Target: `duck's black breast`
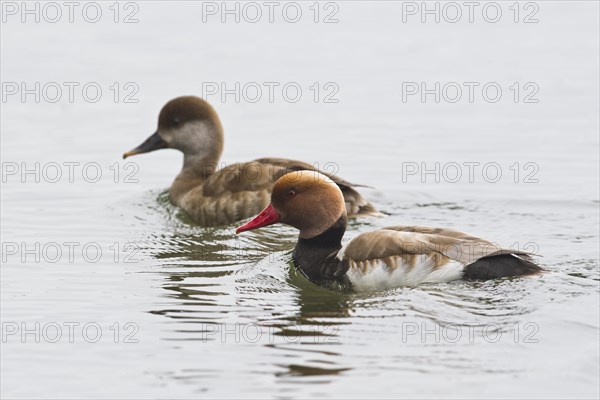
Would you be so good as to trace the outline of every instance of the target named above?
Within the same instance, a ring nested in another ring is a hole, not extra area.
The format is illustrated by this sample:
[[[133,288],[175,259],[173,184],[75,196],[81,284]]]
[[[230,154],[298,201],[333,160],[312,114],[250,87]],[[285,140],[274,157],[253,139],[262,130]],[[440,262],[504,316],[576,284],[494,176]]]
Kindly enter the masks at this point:
[[[295,266],[310,280],[317,284],[326,286],[331,283],[340,283],[344,287],[350,287],[350,282],[346,274],[349,268],[348,262],[339,260],[336,256],[342,246],[341,240],[345,232],[347,220],[344,214],[334,225],[323,233],[315,237],[308,239],[299,238],[294,251],[293,257]]]

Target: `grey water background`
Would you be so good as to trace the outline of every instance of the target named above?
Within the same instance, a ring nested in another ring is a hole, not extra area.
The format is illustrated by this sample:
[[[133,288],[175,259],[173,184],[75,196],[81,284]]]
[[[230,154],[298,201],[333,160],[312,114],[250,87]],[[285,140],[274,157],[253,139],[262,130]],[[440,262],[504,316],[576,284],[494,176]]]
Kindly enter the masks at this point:
[[[301,21],[289,24],[276,10],[273,23],[226,20],[204,13],[202,3],[146,1],[120,5],[116,24],[112,2],[99,2],[103,15],[98,23],[87,23],[77,11],[71,24],[64,6],[60,22],[25,20],[6,11],[1,29],[1,154],[3,171],[1,197],[1,394],[3,398],[137,398],[250,397],[254,398],[477,397],[599,398],[599,7],[596,1],[542,1],[519,4],[519,23],[514,22],[513,2],[499,2],[503,17],[495,24],[482,19],[483,1],[469,24],[466,14],[455,23],[403,13],[403,2],[346,1],[320,4],[317,24],[312,2],[301,2]],[[277,88],[270,103],[265,86],[262,99],[254,104],[252,91],[240,98],[209,96],[226,129],[224,164],[266,156],[294,158],[321,165],[351,181],[372,186],[360,190],[389,217],[352,221],[346,237],[393,224],[445,226],[463,230],[503,245],[536,251],[548,272],[540,277],[475,283],[461,281],[371,293],[336,293],[312,286],[288,264],[296,233],[287,227],[274,227],[236,237],[233,226],[206,229],[196,226],[168,203],[165,192],[181,165],[181,155],[169,149],[123,161],[119,157],[154,132],[158,111],[168,99],[185,94],[201,95],[211,82],[228,85],[270,82],[295,82],[303,90],[299,102],[288,102]],[[407,83],[478,82],[473,103],[464,96],[454,104],[452,91],[437,104],[432,96],[402,96]],[[65,92],[54,104],[52,87],[39,99],[7,94],[22,82],[59,83]],[[502,96],[495,104],[484,99],[479,89],[489,81],[502,87]],[[80,89],[91,81],[102,87],[102,96],[94,103],[84,98]],[[537,84],[536,103],[524,103],[525,83]],[[71,103],[64,81],[79,83]],[[510,86],[518,82],[521,96],[516,104]],[[321,91],[317,103],[310,88],[316,81]],[[334,87],[336,103],[323,102]],[[522,23],[533,11],[538,23]],[[338,23],[322,23],[326,15]],[[138,22],[121,23],[128,16]]]

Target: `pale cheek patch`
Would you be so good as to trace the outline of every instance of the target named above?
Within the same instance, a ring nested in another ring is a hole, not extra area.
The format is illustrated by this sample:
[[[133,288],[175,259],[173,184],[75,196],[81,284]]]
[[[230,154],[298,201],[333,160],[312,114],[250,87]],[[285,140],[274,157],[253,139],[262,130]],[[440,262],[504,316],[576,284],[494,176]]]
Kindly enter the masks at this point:
[[[425,256],[418,257],[416,264],[403,260],[402,257],[394,257],[394,264],[390,266],[380,260],[373,260],[357,262],[352,260],[350,263],[350,268],[347,273],[354,289],[358,291],[366,291],[385,290],[403,286],[415,286],[422,283],[435,283],[448,282],[462,278],[464,265],[458,261],[450,260],[446,263],[436,268],[435,257]]]

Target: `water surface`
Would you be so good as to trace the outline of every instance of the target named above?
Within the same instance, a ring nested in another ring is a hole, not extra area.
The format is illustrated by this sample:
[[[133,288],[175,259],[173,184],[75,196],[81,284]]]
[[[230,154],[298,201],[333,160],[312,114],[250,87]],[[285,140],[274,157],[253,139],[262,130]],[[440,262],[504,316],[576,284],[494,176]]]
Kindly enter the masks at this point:
[[[501,3],[505,17],[499,22],[421,23],[418,17],[402,22],[402,2],[338,2],[337,24],[312,23],[309,3],[301,3],[306,17],[297,23],[202,22],[201,2],[140,2],[135,24],[114,23],[109,17],[97,22],[24,23],[10,18],[2,26],[2,82],[96,82],[105,90],[97,104],[76,96],[75,101],[9,97],[1,105],[2,160],[1,391],[5,398],[153,398],[240,397],[270,398],[459,397],[599,397],[599,75],[598,2],[539,2],[538,24],[513,23],[508,3]],[[219,113],[226,130],[225,164],[269,155],[294,158],[332,168],[345,179],[374,187],[360,190],[389,217],[352,221],[346,237],[397,223],[454,227],[503,245],[537,252],[548,273],[534,278],[425,285],[374,293],[338,293],[311,285],[289,265],[296,232],[285,226],[234,236],[234,226],[201,229],[168,203],[166,191],[181,165],[181,156],[172,149],[123,161],[119,157],[154,131],[158,110],[170,97],[201,93],[205,83],[296,82],[306,93],[299,102],[209,98]],[[501,101],[402,101],[402,82],[496,82],[505,90]],[[338,103],[314,102],[309,87],[315,83],[336,83]],[[514,102],[509,86],[534,82],[539,88],[537,103]],[[109,87],[115,82],[137,84],[136,103],[115,102]],[[489,162],[500,168],[500,180],[481,171]],[[53,184],[50,175],[53,163],[59,164],[63,177]],[[33,168],[40,162],[40,176],[23,174],[22,167]],[[461,166],[461,179],[451,183],[454,164]],[[72,183],[65,163],[75,163]],[[466,165],[478,166],[471,180]],[[110,3],[100,3],[108,16]],[[94,167],[103,174],[95,181]]]

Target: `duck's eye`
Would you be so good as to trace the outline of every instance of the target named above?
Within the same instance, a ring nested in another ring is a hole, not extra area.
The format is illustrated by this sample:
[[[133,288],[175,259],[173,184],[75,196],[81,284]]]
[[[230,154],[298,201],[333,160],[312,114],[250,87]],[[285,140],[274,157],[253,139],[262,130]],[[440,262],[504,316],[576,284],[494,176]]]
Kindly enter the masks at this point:
[[[173,120],[173,124],[175,125],[179,125],[180,121],[181,120],[177,117],[176,116]]]
[[[287,194],[289,198],[293,197],[298,193],[294,190],[292,189],[290,190],[289,190]]]

